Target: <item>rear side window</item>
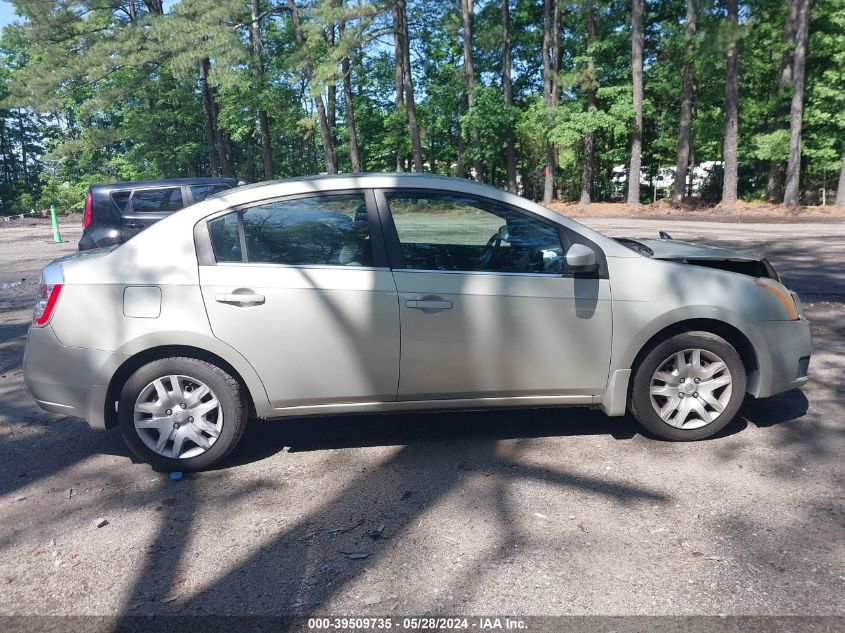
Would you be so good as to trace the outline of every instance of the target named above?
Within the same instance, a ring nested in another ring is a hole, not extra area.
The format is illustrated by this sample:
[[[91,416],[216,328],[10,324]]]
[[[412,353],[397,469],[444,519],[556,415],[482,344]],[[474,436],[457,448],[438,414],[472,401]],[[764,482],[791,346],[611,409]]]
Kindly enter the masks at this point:
[[[136,190],[132,197],[132,210],[135,212],[173,212],[183,208],[182,192],[180,187],[152,189]]]
[[[208,222],[208,228],[216,262],[238,262],[242,261],[242,252],[241,248],[237,213],[229,213]]]
[[[262,204],[216,218],[207,224],[216,260],[220,262],[233,261],[246,261],[253,263],[300,265],[371,266],[373,260],[366,204],[363,194],[315,196]],[[239,213],[242,218],[246,255],[243,259],[232,254],[240,252]]]
[[[113,202],[116,206],[121,212],[125,210],[127,206],[131,193],[131,189],[126,191],[116,191],[111,193],[110,196]]]
[[[230,187],[225,184],[208,184],[206,185],[194,185],[190,186],[191,194],[193,202],[198,202],[203,200],[213,194],[229,189]]]

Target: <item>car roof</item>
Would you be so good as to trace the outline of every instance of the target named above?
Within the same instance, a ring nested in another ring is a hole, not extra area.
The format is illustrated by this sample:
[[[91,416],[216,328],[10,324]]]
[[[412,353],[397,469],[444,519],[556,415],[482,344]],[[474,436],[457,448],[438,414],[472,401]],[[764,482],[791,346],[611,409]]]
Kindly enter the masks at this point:
[[[208,184],[225,184],[233,186],[238,182],[233,178],[203,177],[197,177],[195,178],[179,178],[139,181],[122,181],[111,183],[100,183],[91,185],[90,189],[97,192],[163,186],[199,185]]]
[[[468,187],[474,190],[501,193],[500,189],[488,184],[466,179],[427,173],[368,172],[366,173],[346,173],[313,175],[261,181],[242,185],[231,190],[214,193],[210,198],[220,197],[234,193],[248,192],[253,190],[283,185],[292,185],[298,183],[313,183],[315,191],[331,192],[334,188],[332,182],[349,181],[353,179],[357,183],[352,188],[363,185],[358,181],[382,181],[366,185],[377,188],[386,186],[397,187],[410,187],[441,182],[446,190],[450,193],[456,194],[461,193],[457,188]],[[389,186],[384,182],[387,178],[390,182]]]

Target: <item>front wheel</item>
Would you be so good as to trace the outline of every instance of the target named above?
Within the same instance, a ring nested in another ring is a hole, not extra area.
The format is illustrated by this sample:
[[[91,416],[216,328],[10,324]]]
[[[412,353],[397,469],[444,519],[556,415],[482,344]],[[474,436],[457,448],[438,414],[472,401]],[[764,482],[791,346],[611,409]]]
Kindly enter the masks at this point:
[[[227,456],[234,448],[243,434],[247,419],[247,408],[238,382],[222,369],[212,364],[192,358],[174,357],[154,361],[139,368],[127,381],[122,388],[118,405],[118,423],[123,438],[133,453],[159,471],[194,471],[207,468]]]
[[[744,365],[735,348],[722,338],[706,332],[690,332],[674,336],[658,344],[646,355],[634,374],[630,403],[631,412],[643,426],[654,434],[667,439],[679,441],[696,440],[711,436],[726,426],[736,415],[744,398],[746,387],[746,374]]]

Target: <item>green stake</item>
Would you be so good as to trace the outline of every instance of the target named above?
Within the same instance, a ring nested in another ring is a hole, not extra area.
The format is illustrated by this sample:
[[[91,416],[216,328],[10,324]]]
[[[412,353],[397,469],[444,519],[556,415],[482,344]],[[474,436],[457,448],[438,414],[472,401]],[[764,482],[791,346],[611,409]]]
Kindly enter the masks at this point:
[[[55,206],[52,204],[50,210],[51,214],[51,218],[53,237],[53,241],[56,243],[62,243],[63,241],[59,231],[59,228],[56,213]]]

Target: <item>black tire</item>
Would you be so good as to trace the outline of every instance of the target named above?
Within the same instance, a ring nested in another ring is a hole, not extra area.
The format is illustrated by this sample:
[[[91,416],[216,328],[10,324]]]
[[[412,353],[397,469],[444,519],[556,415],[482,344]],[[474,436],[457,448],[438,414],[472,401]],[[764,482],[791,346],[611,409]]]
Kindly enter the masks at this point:
[[[153,361],[136,370],[122,387],[118,404],[118,424],[123,439],[135,455],[152,466],[154,470],[165,472],[191,472],[206,469],[225,458],[236,446],[244,432],[248,417],[248,407],[240,385],[235,379],[222,369],[208,362],[186,357],[173,357]],[[143,442],[135,425],[135,404],[142,390],[153,381],[171,375],[183,375],[198,379],[210,388],[220,404],[223,415],[222,428],[213,444],[204,452],[193,457],[175,458],[158,454]]]
[[[713,435],[725,427],[737,414],[745,396],[747,377],[745,367],[740,356],[734,347],[717,335],[706,332],[688,332],[673,336],[655,345],[645,356],[635,369],[630,395],[630,411],[642,426],[655,435],[673,441],[690,441],[702,439]],[[726,364],[732,382],[730,395],[723,409],[714,420],[698,428],[686,429],[674,426],[663,420],[654,409],[651,399],[651,387],[653,375],[660,369],[662,363],[673,355],[690,349],[699,349],[716,355]]]

